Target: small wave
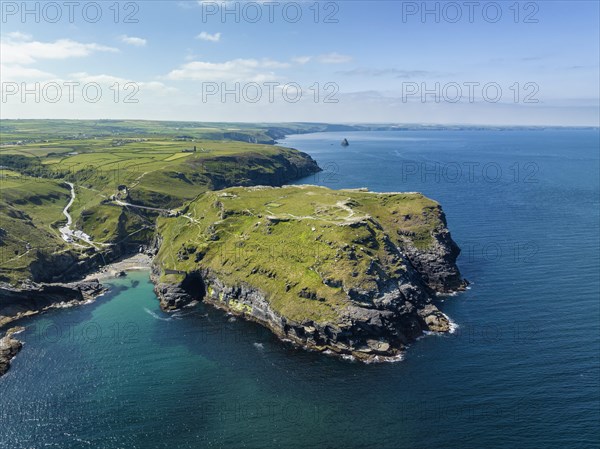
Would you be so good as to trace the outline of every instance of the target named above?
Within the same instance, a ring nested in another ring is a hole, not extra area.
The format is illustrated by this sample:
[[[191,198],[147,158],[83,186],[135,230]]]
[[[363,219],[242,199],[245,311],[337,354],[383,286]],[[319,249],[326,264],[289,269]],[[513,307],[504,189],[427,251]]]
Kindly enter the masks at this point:
[[[145,307],[144,306],[144,310],[150,315],[154,318],[163,321],[170,321],[174,318],[171,317],[167,318],[159,316],[159,315]]]
[[[449,317],[447,317],[449,321],[450,326],[450,330],[448,332],[449,334],[453,334],[458,330],[460,326]]]
[[[264,350],[264,346],[263,343],[259,343],[255,342],[254,344],[253,342],[253,346],[259,350],[261,351]]]
[[[233,316],[231,316],[228,320],[228,322],[232,323],[237,321],[237,318]]]
[[[171,316],[172,319],[174,319],[178,320],[183,318],[194,313],[193,311],[191,312],[184,313],[183,311],[175,311]]]
[[[371,359],[372,360],[368,360],[364,363],[370,364],[375,363],[395,363],[400,362],[404,360],[404,353],[401,353],[394,356],[376,356]]]

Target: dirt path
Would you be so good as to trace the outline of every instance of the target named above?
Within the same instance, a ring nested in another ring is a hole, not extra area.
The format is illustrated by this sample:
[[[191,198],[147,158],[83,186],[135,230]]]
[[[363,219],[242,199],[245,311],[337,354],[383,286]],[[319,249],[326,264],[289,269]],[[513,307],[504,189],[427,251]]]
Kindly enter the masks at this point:
[[[71,194],[71,198],[70,200],[63,210],[63,213],[67,219],[67,224],[59,229],[62,238],[67,242],[80,247],[86,247],[75,242],[76,239],[84,242],[98,251],[98,245],[104,246],[108,246],[107,244],[99,243],[92,241],[91,237],[82,231],[72,229],[73,220],[69,212],[69,210],[73,204],[76,198],[75,185],[69,182],[65,182],[70,186]]]

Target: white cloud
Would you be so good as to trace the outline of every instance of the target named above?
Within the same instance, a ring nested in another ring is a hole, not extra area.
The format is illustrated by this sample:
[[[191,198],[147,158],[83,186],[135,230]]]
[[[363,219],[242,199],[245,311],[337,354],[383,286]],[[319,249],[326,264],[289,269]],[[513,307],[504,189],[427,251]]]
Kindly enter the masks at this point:
[[[63,59],[87,56],[95,52],[117,52],[118,49],[94,43],[82,43],[67,39],[62,39],[52,42],[44,42],[28,40],[25,35],[19,33],[19,37],[11,36],[3,37],[0,41],[0,62],[3,64],[31,64],[40,59]]]
[[[17,40],[24,40],[22,41],[32,40],[32,35],[26,33],[18,32],[20,31],[16,31],[14,32],[10,32],[5,35],[10,39]]]
[[[131,45],[141,47],[146,45],[147,44],[147,40],[143,38],[124,35],[121,35],[120,38],[121,41],[129,45]]]
[[[84,83],[90,83],[94,82],[100,84],[114,84],[115,82],[122,83],[130,82],[123,78],[111,75],[104,74],[94,75],[89,74],[86,72],[76,72],[68,75],[69,80],[78,81]]]
[[[259,62],[263,67],[270,68],[278,68],[283,69],[291,67],[291,64],[286,62],[280,62],[268,59],[263,59]]]
[[[28,67],[41,60],[59,60],[76,57],[84,57],[96,52],[118,52],[116,48],[109,47],[94,43],[82,43],[67,39],[62,39],[52,42],[46,42],[34,41],[32,36],[19,32],[12,32],[0,37],[0,70],[3,81],[22,81],[26,79],[48,80],[55,75],[36,68]]]
[[[292,62],[302,65],[303,65],[309,62],[312,58],[311,56],[299,56],[301,57],[296,57],[292,58]]]
[[[54,75],[44,71],[32,68],[20,66],[20,65],[1,64],[0,66],[1,78],[3,82],[9,81],[18,82],[22,82],[26,79],[37,80],[52,78]]]
[[[219,42],[221,37],[221,33],[219,32],[212,34],[211,34],[204,31],[197,35],[196,38],[204,41],[213,42]]]
[[[337,53],[333,52],[333,53],[324,54],[317,57],[318,61],[324,64],[340,64],[350,62],[353,58],[350,56]]]
[[[73,81],[77,81],[81,83],[92,83],[94,82],[103,85],[114,85],[114,83],[119,83],[123,89],[125,84],[130,83],[136,84],[141,93],[148,91],[161,94],[168,93],[173,93],[178,91],[178,89],[168,86],[161,82],[157,81],[136,81],[112,75],[104,74],[90,74],[86,72],[78,72],[69,74],[69,80]]]
[[[200,61],[193,61],[185,64],[167,74],[167,79],[178,80],[222,81],[231,81],[262,82],[272,80],[276,77],[272,69],[281,69],[290,67],[289,63],[280,62],[267,59],[260,60],[252,59],[237,59],[219,63]]]

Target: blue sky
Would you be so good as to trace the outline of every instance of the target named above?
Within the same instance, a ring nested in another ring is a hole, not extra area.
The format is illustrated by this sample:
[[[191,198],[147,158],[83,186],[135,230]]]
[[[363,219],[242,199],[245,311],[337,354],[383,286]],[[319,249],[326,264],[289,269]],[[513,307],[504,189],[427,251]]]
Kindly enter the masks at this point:
[[[468,2],[341,1],[337,2],[155,2],[115,2],[98,2],[103,16],[93,24],[96,7],[89,2],[78,2],[69,21],[69,7],[62,2],[27,3],[30,14],[23,16],[22,2],[2,2],[2,118],[123,118],[213,121],[295,121],[551,125],[599,125],[599,1],[574,2],[474,2],[471,11]],[[102,93],[97,103],[85,98],[83,90],[91,83],[91,94]],[[66,83],[75,83],[71,102]],[[263,17],[255,23],[250,22],[259,10]],[[25,88],[40,95],[22,95]],[[291,23],[298,10],[303,16]],[[58,11],[62,16],[52,24]],[[223,98],[223,90],[233,92]]]

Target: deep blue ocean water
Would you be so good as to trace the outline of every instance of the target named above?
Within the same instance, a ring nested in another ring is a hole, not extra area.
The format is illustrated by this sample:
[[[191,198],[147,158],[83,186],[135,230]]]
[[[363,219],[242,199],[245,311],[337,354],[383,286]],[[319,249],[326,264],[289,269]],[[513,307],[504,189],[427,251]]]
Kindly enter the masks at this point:
[[[463,274],[472,284],[469,291],[447,299],[439,306],[460,326],[454,335],[424,337],[410,347],[402,362],[365,365],[292,349],[255,324],[232,320],[222,313],[203,306],[172,315],[161,313],[146,272],[138,272],[112,282],[111,292],[90,305],[51,312],[22,322],[28,329],[19,336],[26,343],[7,375],[0,379],[0,447],[5,448],[334,448],[505,448],[600,448],[600,387],[599,130],[540,130],[536,131],[429,131],[334,133],[291,136],[281,143],[310,153],[325,170],[301,182],[340,188],[366,187],[376,191],[420,191],[442,203],[453,236],[463,251],[458,263]],[[340,147],[341,139],[348,138],[350,147]]]

